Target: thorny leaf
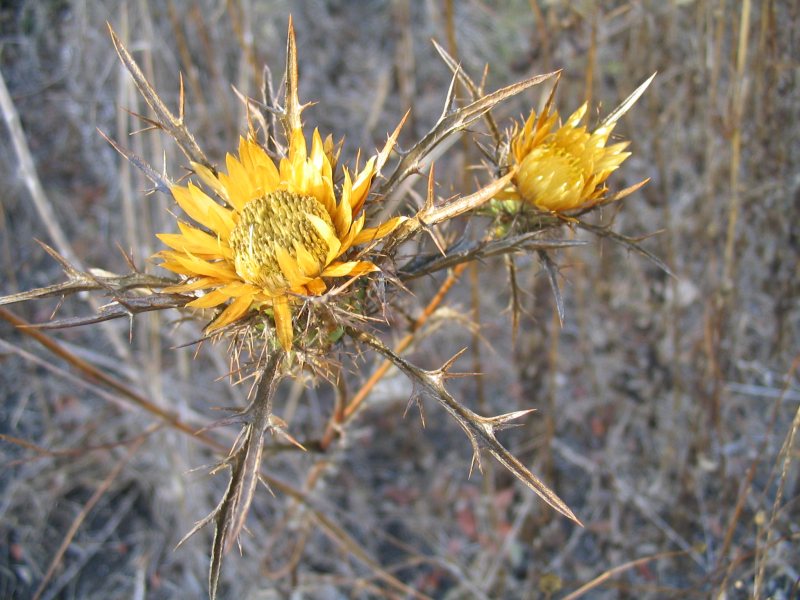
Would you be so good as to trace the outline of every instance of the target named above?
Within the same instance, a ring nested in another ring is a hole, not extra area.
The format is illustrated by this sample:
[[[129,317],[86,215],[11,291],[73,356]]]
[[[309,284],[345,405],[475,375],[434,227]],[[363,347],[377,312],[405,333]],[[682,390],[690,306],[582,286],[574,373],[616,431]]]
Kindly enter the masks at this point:
[[[643,180],[616,192],[608,197],[604,198],[602,202],[590,208],[595,209],[601,207],[613,202],[620,200],[637,191],[649,182],[651,178],[647,178]]]
[[[103,291],[112,298],[112,302],[100,308],[96,314],[84,317],[76,317],[54,320],[33,326],[42,329],[55,329],[72,327],[106,321],[111,319],[129,316],[136,313],[182,307],[191,299],[183,295],[158,293],[154,290],[176,284],[174,280],[155,276],[135,271],[126,275],[104,274],[80,271],[44,242],[39,242],[46,252],[60,263],[68,279],[64,282],[27,291],[0,297],[0,306],[41,298],[71,295],[78,292],[89,291]]]
[[[166,194],[171,195],[170,187],[171,183],[165,173],[159,173],[143,159],[130,151],[124,148],[111,138],[105,134],[102,130],[98,129],[98,133],[120,154],[144,174],[145,177],[155,185],[155,190]]]
[[[677,279],[677,277],[673,272],[663,261],[650,251],[640,245],[639,240],[617,233],[607,227],[595,225],[581,221],[575,221],[578,227],[584,229],[602,237],[606,237],[625,246],[647,258],[668,275]]]
[[[483,95],[483,90],[481,86],[476,85],[470,76],[462,69],[460,64],[439,44],[434,40],[432,40],[433,45],[448,67],[468,90],[475,101]],[[487,112],[484,117],[488,126],[497,145],[502,144],[502,135],[491,113]]]
[[[437,206],[432,205],[416,216],[424,225],[431,226],[449,220],[467,212],[478,208],[490,200],[510,182],[516,172],[512,171],[466,197],[462,197],[443,205]]]
[[[447,367],[452,364],[452,360],[436,371],[428,371],[418,368],[396,354],[378,339],[368,333],[348,328],[347,332],[353,339],[369,346],[393,362],[399,369],[433,395],[458,423],[467,436],[473,448],[473,464],[480,466],[480,452],[483,447],[514,475],[554,509],[577,524],[583,526],[581,522],[562,500],[496,439],[495,432],[507,427],[509,422],[529,413],[531,411],[519,411],[489,418],[476,414],[453,398],[446,389],[443,383],[447,376]]]
[[[136,62],[122,43],[110,24],[107,24],[112,41],[119,57],[133,78],[136,85],[145,100],[156,115],[161,128],[174,138],[179,147],[190,161],[201,164],[214,171],[213,167],[185,125],[183,118],[183,95],[182,78],[181,83],[180,111],[178,118],[170,111],[147,80]]]
[[[546,251],[540,248],[537,253],[548,276],[548,278],[556,303],[557,313],[560,325],[563,326],[565,315],[565,310],[563,297],[561,293],[558,281],[558,267]]]
[[[236,494],[237,500],[232,503],[230,513],[223,512],[223,517],[231,523],[229,539],[218,533],[215,537],[215,546],[218,542],[222,547],[223,554],[227,552],[237,538],[242,529],[257,486],[263,448],[263,434],[272,427],[273,416],[272,411],[272,402],[281,374],[278,368],[281,360],[281,352],[275,350],[263,372],[253,401],[241,415],[245,419],[244,434],[241,479],[232,479],[232,487],[237,490]]]
[[[513,171],[467,196],[458,198],[438,207],[434,205],[432,191],[428,196],[425,205],[419,210],[415,216],[404,221],[387,239],[383,247],[383,253],[390,255],[397,246],[412,236],[421,229],[432,226],[478,208],[490,200],[510,182],[514,174]]]
[[[412,405],[415,405],[418,410],[419,415],[421,424],[424,429],[426,427],[426,423],[424,410],[424,406],[422,402],[422,395],[415,391],[410,396],[403,414],[403,418],[405,419]]]
[[[172,414],[150,402],[147,398],[133,392],[125,385],[84,361],[67,352],[51,339],[32,329],[24,329],[26,334],[32,337],[57,356],[66,359],[82,373],[87,381],[97,382],[110,388],[116,396],[130,401],[157,419],[174,427],[178,431],[216,452],[224,452],[225,448],[221,444],[178,419]],[[429,597],[415,592],[381,567],[346,531],[320,508],[316,506],[306,492],[296,488],[285,482],[262,471],[259,478],[267,487],[290,497],[305,507],[327,537],[374,572],[375,576],[406,595],[424,599]],[[24,327],[29,324],[1,309],[2,318],[18,327]],[[198,524],[180,543],[185,542],[193,533],[213,519],[220,507]]]
[[[264,144],[266,149],[274,154],[278,150],[275,143],[276,127],[276,114],[275,110],[276,104],[273,86],[272,73],[268,65],[264,64],[262,74],[261,101],[265,108],[265,119],[267,122],[264,131]]]
[[[600,127],[605,127],[615,123],[634,105],[651,83],[658,72],[655,72],[638,87],[616,108],[608,115],[603,120]]]
[[[516,267],[513,256],[506,254],[505,259],[509,277],[510,297],[510,305],[512,325],[512,348],[516,348],[516,343],[519,329],[519,325],[521,306],[519,295],[520,294],[517,279]]]
[[[231,469],[230,481],[223,498],[213,512],[196,524],[179,543],[179,546],[195,533],[213,521],[215,526],[215,532],[212,544],[209,578],[209,592],[211,599],[215,600],[224,557],[237,539],[243,527],[259,481],[259,474],[263,449],[263,437],[265,432],[271,428],[275,418],[272,412],[272,402],[277,385],[281,378],[280,365],[283,353],[275,350],[262,371],[254,399],[249,406],[237,415],[244,425],[234,448],[223,464]]]
[[[383,167],[386,163],[397,142],[400,132],[410,113],[409,109],[405,114],[393,132],[389,135],[386,143],[381,151],[378,155],[375,165],[375,173],[380,174]]]
[[[500,89],[477,100],[461,108],[450,111],[450,105],[452,100],[453,86],[451,85],[442,115],[434,126],[424,137],[405,153],[393,172],[383,184],[378,188],[377,193],[382,196],[388,196],[397,186],[401,182],[410,175],[420,170],[424,158],[441,142],[450,135],[465,128],[496,106],[500,102],[532,86],[540,83],[555,75],[557,71],[541,75],[538,75]]]
[[[287,139],[291,139],[291,135],[294,130],[302,127],[301,114],[304,107],[299,103],[298,88],[298,80],[297,49],[292,17],[289,17],[286,57],[286,77],[284,125]]]
[[[83,317],[73,317],[52,320],[45,323],[34,324],[33,327],[45,330],[63,329],[102,322],[118,318],[129,317],[135,314],[159,310],[183,307],[192,298],[175,294],[151,294],[146,296],[127,294],[120,294],[115,296],[114,301],[99,308],[96,314]]]
[[[447,249],[444,254],[436,254],[416,257],[398,271],[398,275],[402,281],[409,281],[458,264],[475,260],[480,260],[495,256],[527,251],[539,251],[586,245],[587,242],[579,240],[565,240],[543,239],[539,238],[540,232],[529,232],[520,235],[494,240],[488,240],[473,242],[463,247],[455,246]]]
[[[137,288],[148,290],[152,290],[174,285],[176,280],[151,275],[139,272],[133,272],[127,275],[103,274],[80,271],[54,249],[47,244],[37,240],[44,250],[59,263],[69,279],[65,282],[0,297],[0,306],[40,298],[64,295],[70,295],[76,292],[102,290],[116,292],[121,292]]]
[[[69,295],[79,292],[104,290],[119,293],[134,289],[142,289],[151,290],[175,284],[175,281],[143,273],[133,273],[117,276],[95,276],[90,273],[75,271],[67,281],[60,283],[0,297],[0,306],[41,298]]]
[[[272,399],[281,375],[279,367],[283,353],[274,353],[262,372],[254,401],[233,419],[243,422],[242,431],[222,467],[231,468],[229,485],[217,508],[193,528],[181,543],[200,528],[213,521],[215,530],[209,575],[209,587],[212,600],[216,597],[223,559],[241,533],[260,477],[264,433],[269,430],[293,440],[283,429],[283,423],[272,414]],[[480,466],[480,451],[485,449],[552,507],[575,522],[581,523],[559,497],[534,475],[496,439],[495,434],[532,411],[526,410],[490,417],[478,415],[458,402],[447,391],[443,383],[456,356],[439,370],[427,371],[410,364],[369,334],[346,327],[349,336],[370,346],[391,361],[436,398],[461,426],[473,447],[473,462]],[[385,196],[394,191],[399,183],[420,169],[423,160],[446,138],[484,116],[497,140],[500,134],[489,112],[499,102],[554,75],[550,73],[534,77],[484,96],[482,86],[476,86],[451,57],[436,46],[455,75],[442,114],[435,126],[403,156],[378,193]],[[0,305],[41,297],[56,296],[88,290],[102,290],[111,294],[113,301],[100,309],[97,316],[53,321],[44,327],[69,326],[90,323],[144,311],[183,306],[190,299],[180,295],[162,294],[152,291],[175,282],[135,272],[125,276],[99,276],[78,271],[62,261],[69,278],[67,282],[1,298]],[[476,243],[466,248],[450,250],[419,263],[406,276],[406,280],[472,260],[524,250],[537,250],[551,278],[555,284],[555,267],[543,249],[578,245],[582,242],[532,239],[531,234],[503,240]],[[173,115],[147,81],[136,63],[109,26],[110,33],[116,50],[158,120],[144,119],[170,134],[191,161],[214,169],[184,124],[184,100],[182,79],[178,116]],[[431,184],[427,204],[385,246],[386,253],[419,230],[450,219],[481,206],[507,185],[513,172],[468,196],[435,207]],[[297,95],[297,52],[293,25],[290,17],[286,64],[286,95],[282,114],[284,125],[288,132],[301,127],[302,106]],[[136,156],[109,140],[114,147],[143,172],[162,191],[169,191],[169,181]],[[456,79],[464,82],[475,100],[461,109],[452,110]],[[669,273],[664,264],[629,238],[598,228],[604,235],[628,245],[644,254]],[[626,100],[604,123],[613,123],[632,105],[650,82],[652,77]],[[347,540],[346,532],[337,530],[321,512],[314,512],[322,527],[334,532],[335,540]],[[378,157],[377,170],[386,162],[399,132],[399,125]],[[387,580],[407,593],[414,593],[386,573]],[[558,288],[554,285],[560,316],[564,316]],[[595,226],[578,223],[590,232]],[[373,567],[380,577],[383,571]],[[356,556],[366,559],[346,546]]]

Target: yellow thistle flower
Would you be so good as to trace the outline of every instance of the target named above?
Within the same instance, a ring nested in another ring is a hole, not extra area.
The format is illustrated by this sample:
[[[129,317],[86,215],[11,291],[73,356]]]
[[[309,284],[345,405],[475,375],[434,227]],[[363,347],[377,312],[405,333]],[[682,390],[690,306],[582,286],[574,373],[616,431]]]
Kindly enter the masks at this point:
[[[346,168],[338,202],[334,188],[331,149],[314,130],[310,156],[302,130],[296,127],[290,135],[288,155],[276,165],[261,146],[251,139],[240,139],[238,158],[228,154],[226,161],[227,173],[215,174],[203,165],[191,163],[203,183],[225,204],[218,203],[193,183],[171,186],[172,194],[181,208],[199,227],[178,221],[180,233],[157,235],[170,249],[159,253],[162,267],[187,277],[186,281],[167,290],[182,293],[203,290],[204,294],[186,305],[198,308],[214,308],[231,301],[208,326],[207,331],[217,330],[236,321],[252,309],[272,308],[279,343],[287,350],[292,346],[293,332],[291,306],[297,295],[320,295],[328,289],[323,277],[356,277],[379,269],[368,260],[347,260],[343,257],[351,248],[383,237],[396,228],[403,218],[394,218],[376,228],[364,228],[365,216],[362,210],[376,171],[376,157],[371,158],[353,181]]]
[[[587,111],[587,102],[573,113],[564,124],[560,124],[558,111],[551,111],[555,87],[540,116],[533,110],[522,128],[514,132],[511,141],[511,157],[516,170],[513,180],[513,186],[504,190],[497,198],[523,201],[545,211],[560,212],[593,206],[607,199],[605,181],[632,153],[625,151],[630,142],[622,142],[607,146],[608,139],[620,117],[632,106],[652,80],[652,76],[643,84],[593,131],[580,124]]]

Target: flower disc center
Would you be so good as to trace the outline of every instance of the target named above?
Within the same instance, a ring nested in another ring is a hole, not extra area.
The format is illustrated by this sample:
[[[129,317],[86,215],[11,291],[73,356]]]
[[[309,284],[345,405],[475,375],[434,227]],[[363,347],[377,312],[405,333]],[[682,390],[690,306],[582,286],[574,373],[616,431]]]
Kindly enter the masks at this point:
[[[286,191],[276,191],[251,201],[240,211],[238,223],[230,235],[229,243],[234,252],[234,261],[236,272],[245,281],[269,290],[279,290],[288,286],[277,259],[276,250],[283,247],[293,258],[297,257],[296,245],[302,245],[320,265],[320,270],[324,268],[329,248],[327,243],[308,217],[314,215],[333,228],[333,224],[327,211],[314,197],[301,195]]]

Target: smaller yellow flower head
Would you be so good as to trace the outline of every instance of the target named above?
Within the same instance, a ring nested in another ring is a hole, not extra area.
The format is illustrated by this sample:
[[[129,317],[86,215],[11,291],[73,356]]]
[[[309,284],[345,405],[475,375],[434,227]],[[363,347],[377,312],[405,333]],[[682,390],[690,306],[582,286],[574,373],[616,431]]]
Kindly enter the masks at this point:
[[[606,199],[607,188],[603,183],[631,154],[625,151],[630,142],[622,142],[606,146],[608,140],[618,120],[635,102],[654,78],[650,77],[592,132],[581,123],[587,111],[586,102],[561,125],[558,112],[550,110],[555,88],[540,116],[532,111],[524,126],[515,130],[511,140],[511,163],[516,169],[512,186],[502,192],[497,199],[523,201],[547,212],[560,212],[593,206]]]
[[[341,260],[352,247],[381,238],[393,230],[403,219],[395,218],[376,228],[364,228],[365,217],[362,210],[375,174],[375,158],[370,159],[353,181],[346,169],[338,200],[333,182],[332,143],[323,143],[318,131],[314,131],[310,156],[302,130],[298,128],[291,133],[288,155],[276,165],[259,144],[249,139],[240,139],[238,158],[229,154],[226,161],[227,173],[215,173],[200,164],[191,165],[201,180],[219,198],[218,203],[193,183],[170,188],[182,210],[201,227],[178,221],[180,233],[157,236],[171,249],[160,252],[161,266],[187,278],[184,282],[167,290],[181,293],[201,291],[205,293],[186,305],[191,307],[212,308],[229,303],[206,329],[212,331],[232,323],[244,316],[253,308],[272,308],[278,340],[284,349],[292,348],[293,334],[291,306],[301,295],[321,295],[328,288],[323,278],[359,276],[378,269],[372,262],[363,260]]]
[[[559,129],[551,130],[559,117],[557,110],[551,116],[544,113],[538,119],[533,111],[522,130],[512,139],[512,153],[518,168],[514,181],[518,196],[523,200],[543,210],[554,212],[566,211],[597,203],[602,199],[607,189],[603,184],[609,176],[631,154],[624,151],[629,142],[622,142],[607,147],[606,143],[614,125],[603,126],[592,132],[579,124],[588,108],[584,103]]]

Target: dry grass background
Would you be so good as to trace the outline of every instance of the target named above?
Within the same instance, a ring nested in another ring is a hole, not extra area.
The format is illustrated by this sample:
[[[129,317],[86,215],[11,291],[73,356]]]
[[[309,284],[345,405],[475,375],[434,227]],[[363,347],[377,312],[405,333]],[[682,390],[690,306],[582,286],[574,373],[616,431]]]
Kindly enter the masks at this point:
[[[243,129],[244,113],[230,86],[255,96],[264,62],[281,74],[289,12],[298,31],[301,99],[318,101],[305,120],[346,139],[345,154],[378,146],[408,107],[413,111],[400,145],[428,131],[440,109],[450,76],[428,39],[450,46],[473,76],[489,64],[488,90],[552,68],[564,68],[558,107],[569,112],[587,98],[605,114],[656,69],[657,80],[616,131],[633,142],[633,156],[611,180],[618,189],[648,176],[653,180],[618,211],[600,216],[625,235],[659,234],[643,243],[670,265],[677,278],[606,240],[557,255],[568,317],[559,327],[546,277],[531,257],[516,260],[525,310],[517,343],[512,346],[506,275],[501,262],[465,273],[409,351],[416,363],[433,369],[465,345],[480,342],[457,366],[484,374],[454,382],[462,401],[494,413],[532,407],[539,410],[504,440],[565,499],[587,527],[563,520],[497,466],[467,479],[470,450],[460,430],[431,404],[425,428],[403,410],[412,390],[402,376],[390,373],[376,389],[353,427],[325,453],[267,452],[266,469],[304,494],[258,491],[241,556],[228,557],[221,585],[222,598],[403,598],[392,577],[433,598],[562,598],[588,584],[587,598],[797,598],[800,573],[798,446],[800,303],[800,5],[780,0],[510,2],[314,1],[13,1],[0,3],[0,67],[35,165],[35,174],[23,172],[16,142],[0,125],[0,277],[3,295],[60,280],[60,269],[33,240],[53,243],[56,226],[79,263],[120,273],[127,269],[121,248],[143,266],[156,247],[153,232],[170,230],[169,198],[142,193],[147,185],[96,132],[97,127],[173,174],[184,164],[171,141],[153,133],[127,137],[142,125],[122,109],[147,112],[113,51],[104,22],[111,21],[164,97],[176,103],[179,73],[185,74],[188,123],[212,160],[222,160]],[[6,312],[0,327],[0,453],[0,597],[51,598],[200,598],[206,595],[208,531],[172,550],[194,521],[208,513],[223,491],[226,477],[206,474],[219,455],[74,365],[81,358],[195,429],[216,418],[213,406],[242,406],[247,389],[228,385],[225,347],[179,348],[197,336],[194,326],[175,327],[176,314],[149,314],[125,321],[46,334],[71,357],[70,363],[12,327]],[[278,411],[301,441],[320,438],[333,395],[325,382],[297,381],[282,388]],[[457,144],[437,164],[441,196],[472,191],[476,151]],[[418,315],[443,281],[422,280],[399,302],[398,323]],[[14,313],[32,322],[49,319],[57,301],[12,306]],[[496,113],[501,122],[527,111],[543,92],[535,88]],[[58,314],[88,314],[99,299],[72,297]],[[365,355],[353,363],[353,386],[376,368],[376,358]],[[236,432],[215,430],[214,438],[228,446]],[[34,177],[42,186],[38,205],[30,196]]]

